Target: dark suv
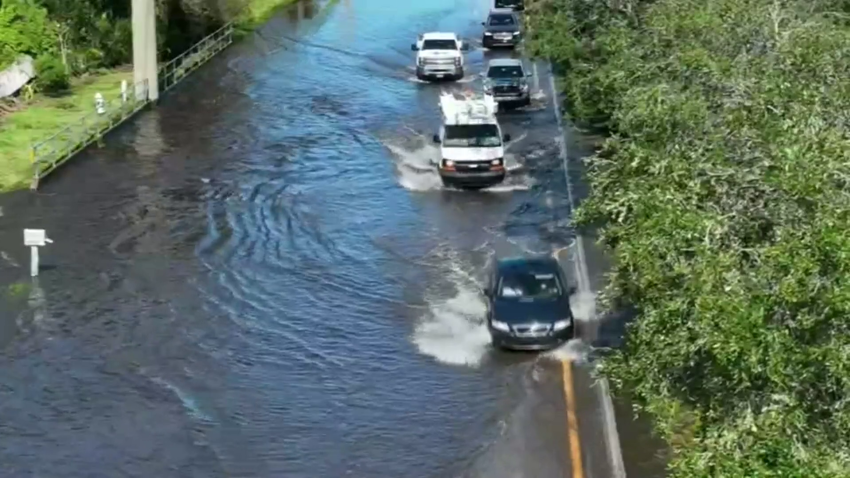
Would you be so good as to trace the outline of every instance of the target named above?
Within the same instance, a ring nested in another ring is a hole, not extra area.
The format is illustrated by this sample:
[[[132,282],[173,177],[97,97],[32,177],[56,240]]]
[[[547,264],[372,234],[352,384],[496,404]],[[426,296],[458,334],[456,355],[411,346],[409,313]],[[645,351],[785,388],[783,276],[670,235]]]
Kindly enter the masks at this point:
[[[493,59],[488,62],[487,69],[484,75],[484,89],[487,94],[493,95],[494,99],[500,104],[528,106],[531,102],[528,79],[532,74],[525,71],[522,60],[516,59]]]
[[[550,256],[535,257],[503,259],[497,262],[493,268],[484,291],[488,301],[487,323],[493,345],[499,348],[522,350],[541,350],[555,347],[575,337],[575,325],[568,298],[576,289],[566,287],[567,281],[556,259]]]
[[[491,10],[486,21],[481,23],[485,28],[482,40],[482,45],[486,48],[503,47],[514,48],[521,42],[521,31],[518,17],[511,9],[495,9]]]
[[[495,8],[500,9],[506,8],[511,9],[515,11],[524,11],[524,0],[495,0],[494,5]]]

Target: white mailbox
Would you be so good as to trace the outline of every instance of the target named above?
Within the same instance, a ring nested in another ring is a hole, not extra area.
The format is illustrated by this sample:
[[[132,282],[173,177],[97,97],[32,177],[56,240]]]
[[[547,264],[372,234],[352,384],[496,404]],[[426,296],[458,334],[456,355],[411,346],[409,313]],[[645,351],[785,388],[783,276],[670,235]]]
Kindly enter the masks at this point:
[[[37,229],[24,229],[24,245],[31,247],[40,247],[45,246],[48,241],[45,230]]]
[[[24,244],[31,248],[31,276],[35,277],[38,275],[39,265],[39,259],[38,248],[44,246],[53,242],[53,241],[46,237],[46,231],[41,229],[24,229]]]

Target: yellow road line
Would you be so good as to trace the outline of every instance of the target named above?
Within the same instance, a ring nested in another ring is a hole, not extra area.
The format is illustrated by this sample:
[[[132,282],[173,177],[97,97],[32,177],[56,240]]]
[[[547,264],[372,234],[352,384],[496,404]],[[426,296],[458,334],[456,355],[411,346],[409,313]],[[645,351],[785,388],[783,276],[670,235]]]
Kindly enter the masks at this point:
[[[575,408],[575,397],[572,370],[572,362],[568,360],[562,360],[564,389],[566,402],[567,426],[569,444],[572,467],[572,473],[569,478],[584,478],[581,449],[579,440],[578,427]]]

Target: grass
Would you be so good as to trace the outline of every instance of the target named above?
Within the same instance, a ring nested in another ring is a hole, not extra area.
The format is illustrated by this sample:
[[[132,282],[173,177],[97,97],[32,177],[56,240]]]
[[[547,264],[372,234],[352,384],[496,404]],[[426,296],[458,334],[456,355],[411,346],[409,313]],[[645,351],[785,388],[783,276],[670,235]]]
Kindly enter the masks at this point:
[[[75,79],[68,93],[58,97],[53,97],[37,94],[33,101],[22,110],[11,113],[0,119],[0,192],[27,186],[32,174],[30,151],[32,144],[48,137],[68,125],[77,123],[83,115],[94,111],[94,95],[99,91],[107,101],[120,95],[121,81],[126,80],[132,85],[132,70],[124,67],[96,75],[92,75]]]

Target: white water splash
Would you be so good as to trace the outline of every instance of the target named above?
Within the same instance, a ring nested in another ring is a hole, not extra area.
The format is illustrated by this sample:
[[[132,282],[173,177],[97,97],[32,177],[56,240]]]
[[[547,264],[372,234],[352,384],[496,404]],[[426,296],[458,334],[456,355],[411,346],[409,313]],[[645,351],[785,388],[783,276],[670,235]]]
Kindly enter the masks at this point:
[[[420,146],[414,149],[409,149],[399,145],[390,143],[384,144],[396,159],[396,163],[400,185],[406,189],[413,191],[429,191],[442,189],[443,185],[436,167],[436,162],[440,155],[439,148],[435,146],[422,141]]]
[[[596,313],[596,295],[588,291],[579,291],[570,297],[570,304],[573,315],[578,327],[581,327],[580,323],[586,324],[597,320]],[[586,362],[591,349],[590,345],[579,339],[574,339],[559,347],[546,353],[546,357],[561,360],[568,360],[580,363]]]
[[[441,362],[454,365],[478,366],[491,348],[490,335],[485,322],[486,304],[480,293],[480,284],[473,274],[463,268],[455,251],[448,251],[442,259],[449,264],[449,277],[455,289],[455,294],[451,298],[435,297],[427,299],[428,310],[414,331],[413,341],[421,353],[431,356]]]

